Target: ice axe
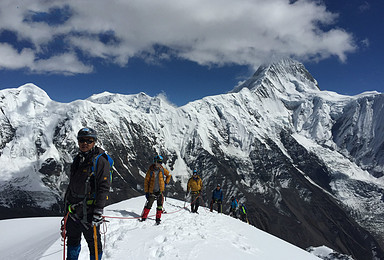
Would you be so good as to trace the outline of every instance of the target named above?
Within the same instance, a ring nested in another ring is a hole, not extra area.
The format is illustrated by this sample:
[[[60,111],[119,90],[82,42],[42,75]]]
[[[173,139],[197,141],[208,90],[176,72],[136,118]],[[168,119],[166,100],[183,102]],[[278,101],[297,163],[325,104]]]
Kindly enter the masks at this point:
[[[98,253],[97,238],[97,230],[96,225],[93,225],[94,234],[92,235],[94,235],[94,239],[95,253],[95,260],[99,260],[98,257]]]

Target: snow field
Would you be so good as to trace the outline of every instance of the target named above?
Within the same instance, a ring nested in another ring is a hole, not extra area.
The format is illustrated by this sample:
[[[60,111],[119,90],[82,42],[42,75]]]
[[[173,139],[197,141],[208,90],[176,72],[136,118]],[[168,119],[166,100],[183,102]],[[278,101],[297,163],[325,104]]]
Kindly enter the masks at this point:
[[[189,213],[189,203],[169,198],[163,203],[167,213],[162,215],[162,221],[161,225],[155,225],[155,213],[156,203],[152,208],[148,219],[144,222],[138,221],[145,202],[144,195],[106,207],[104,214],[109,222],[102,227],[102,231],[106,229],[104,249],[103,260],[110,259],[118,260],[125,259],[141,260],[145,259],[150,260],[154,259],[171,260],[178,259],[183,260],[204,259],[281,260],[288,259],[303,260],[320,259],[315,256],[303,250],[264,232],[237,219],[215,212],[210,212],[207,208],[199,207],[199,214]],[[63,259],[63,244],[59,234],[61,218],[36,218],[16,220],[6,220],[0,221],[0,228],[13,235],[0,237],[0,259],[5,260],[10,259],[14,260],[29,259],[55,260]],[[89,260],[89,251],[86,243],[83,238],[79,260]],[[20,226],[18,232],[14,231],[15,226]],[[108,218],[110,217],[121,217],[127,219]]]

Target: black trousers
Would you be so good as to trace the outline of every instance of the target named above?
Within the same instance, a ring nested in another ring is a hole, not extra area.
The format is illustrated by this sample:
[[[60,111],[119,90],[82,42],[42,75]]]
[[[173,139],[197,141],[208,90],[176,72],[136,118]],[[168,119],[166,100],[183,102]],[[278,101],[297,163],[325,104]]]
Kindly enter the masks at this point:
[[[221,200],[213,199],[211,200],[210,209],[211,213],[213,210],[214,204],[217,204],[217,209],[218,213],[222,213],[222,202]]]
[[[157,202],[157,208],[158,210],[162,210],[162,207],[164,199],[163,194],[160,192],[154,192],[156,193],[151,193],[149,196],[145,206],[147,209],[151,209],[153,204],[156,199]]]
[[[237,218],[237,212],[236,208],[231,208],[230,211],[230,216],[235,217],[233,218]]]
[[[93,226],[92,226],[88,224],[88,229],[79,221],[81,220],[75,220],[70,216],[68,216],[66,227],[67,245],[70,246],[76,246],[80,245],[81,239],[81,235],[83,234],[86,241],[87,242],[90,253],[90,255],[95,255],[94,234]],[[97,242],[98,253],[99,255],[102,251],[102,246],[100,232],[100,226],[98,226],[97,229]],[[91,223],[92,221],[92,215],[88,215],[87,218],[88,218],[88,222]]]
[[[197,212],[198,208],[200,204],[200,193],[196,192],[192,192],[191,197],[191,212]]]

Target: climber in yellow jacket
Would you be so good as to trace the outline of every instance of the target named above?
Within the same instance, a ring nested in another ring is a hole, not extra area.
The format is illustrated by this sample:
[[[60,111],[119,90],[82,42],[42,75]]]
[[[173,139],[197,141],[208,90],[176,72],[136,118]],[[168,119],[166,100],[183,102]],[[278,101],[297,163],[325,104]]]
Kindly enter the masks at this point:
[[[187,197],[190,191],[191,193],[191,212],[194,213],[198,213],[198,208],[200,204],[200,200],[201,192],[203,186],[201,178],[198,175],[196,170],[194,170],[193,173],[192,177],[188,180],[187,187],[187,191],[186,195]]]

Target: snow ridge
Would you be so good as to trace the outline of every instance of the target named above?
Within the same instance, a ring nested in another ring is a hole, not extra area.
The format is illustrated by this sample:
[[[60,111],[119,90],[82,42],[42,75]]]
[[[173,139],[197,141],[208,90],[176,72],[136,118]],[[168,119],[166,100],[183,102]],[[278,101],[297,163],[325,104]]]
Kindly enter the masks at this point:
[[[103,256],[104,260],[133,259],[164,259],[172,260],[181,259],[185,260],[202,259],[237,259],[282,260],[286,259],[305,260],[320,259],[315,256],[282,240],[268,234],[236,219],[215,212],[211,212],[206,208],[200,207],[199,214],[194,214],[183,208],[186,202],[167,198],[165,205],[168,214],[163,214],[162,223],[158,226],[154,225],[154,219],[150,217],[146,222],[140,222],[135,219],[140,213],[145,201],[145,197],[141,196],[109,206],[105,210],[105,216],[121,217],[129,219],[117,219],[107,218],[108,222],[105,237],[106,242]],[[0,228],[4,231],[18,226],[29,229],[28,243],[18,243],[25,238],[20,234],[23,230],[16,229],[8,233],[10,237],[0,236],[0,258],[17,260],[32,259],[56,260],[62,258],[62,245],[57,226],[60,222],[60,218],[42,218],[40,219],[21,219],[0,221]],[[83,239],[79,260],[89,260],[89,251]],[[17,243],[20,247],[14,247]]]

